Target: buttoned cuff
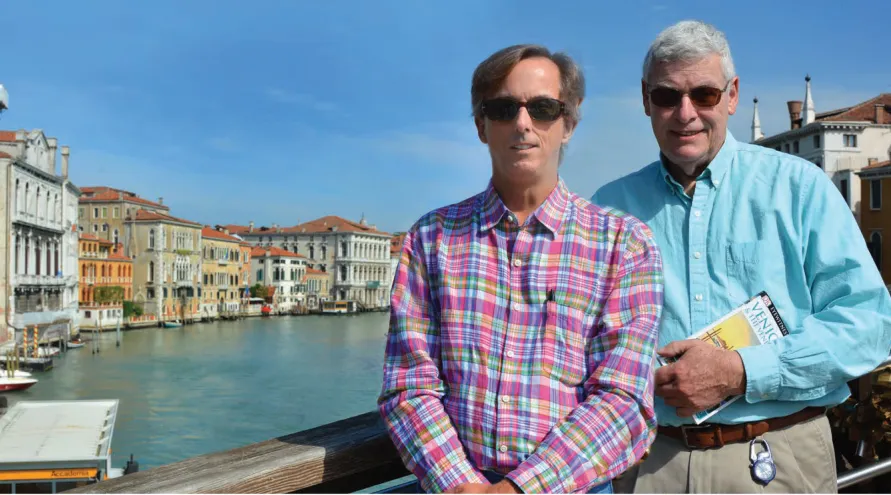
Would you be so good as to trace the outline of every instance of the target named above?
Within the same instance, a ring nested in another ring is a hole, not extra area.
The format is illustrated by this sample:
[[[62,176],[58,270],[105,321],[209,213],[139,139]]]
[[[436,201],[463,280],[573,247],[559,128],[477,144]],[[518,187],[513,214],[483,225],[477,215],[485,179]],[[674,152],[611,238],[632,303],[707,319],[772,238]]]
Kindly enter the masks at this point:
[[[556,456],[548,456],[546,451],[532,455],[515,470],[508,474],[506,478],[512,481],[525,493],[572,493],[575,487],[574,479],[569,465]]]
[[[446,456],[442,458],[429,470],[424,478],[421,482],[422,488],[429,493],[440,493],[447,489],[453,488],[459,485],[467,483],[474,483],[489,484],[488,480],[476,469],[472,465],[467,459],[459,455],[456,451],[452,450]]]
[[[776,347],[769,345],[756,345],[737,349],[736,351],[742,359],[746,376],[746,383],[745,400],[750,403],[755,403],[776,398],[778,394],[780,385],[780,357]]]

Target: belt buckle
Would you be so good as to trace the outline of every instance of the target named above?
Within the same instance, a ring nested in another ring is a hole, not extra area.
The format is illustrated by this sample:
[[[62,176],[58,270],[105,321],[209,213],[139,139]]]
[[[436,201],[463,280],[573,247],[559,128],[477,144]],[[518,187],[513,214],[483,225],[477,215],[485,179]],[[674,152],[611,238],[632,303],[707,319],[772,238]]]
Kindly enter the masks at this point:
[[[685,446],[689,449],[699,449],[702,447],[697,447],[690,444],[687,434],[688,430],[703,430],[712,428],[713,425],[703,424],[701,425],[681,425],[680,427],[683,440]]]

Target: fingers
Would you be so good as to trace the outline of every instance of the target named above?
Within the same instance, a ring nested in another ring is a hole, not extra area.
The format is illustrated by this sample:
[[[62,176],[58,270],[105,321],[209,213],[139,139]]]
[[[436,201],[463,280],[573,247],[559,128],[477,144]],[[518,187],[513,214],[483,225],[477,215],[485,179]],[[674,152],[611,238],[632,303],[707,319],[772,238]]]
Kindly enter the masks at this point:
[[[657,387],[675,381],[677,377],[677,372],[675,367],[671,365],[659,367],[655,372],[655,383]]]
[[[685,339],[670,343],[661,349],[657,350],[658,354],[663,357],[670,357],[682,354],[701,341],[693,339]]]

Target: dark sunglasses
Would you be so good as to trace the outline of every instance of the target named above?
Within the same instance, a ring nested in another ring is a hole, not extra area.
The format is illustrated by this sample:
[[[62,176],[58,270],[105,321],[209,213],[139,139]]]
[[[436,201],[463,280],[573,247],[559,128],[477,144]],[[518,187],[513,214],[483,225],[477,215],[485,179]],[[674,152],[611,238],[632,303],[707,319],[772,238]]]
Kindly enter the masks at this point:
[[[537,121],[555,121],[564,113],[565,107],[564,102],[556,99],[544,97],[539,97],[533,98],[526,102],[521,102],[515,99],[507,97],[501,97],[485,100],[482,104],[481,110],[483,115],[493,121],[510,121],[516,118],[521,107],[525,107],[531,118]]]
[[[650,100],[654,105],[665,108],[673,108],[680,104],[684,94],[687,94],[693,104],[699,107],[713,107],[720,102],[723,94],[728,88],[730,83],[728,81],[728,85],[723,89],[706,86],[702,86],[694,88],[688,92],[680,91],[669,87],[659,86],[649,92]]]

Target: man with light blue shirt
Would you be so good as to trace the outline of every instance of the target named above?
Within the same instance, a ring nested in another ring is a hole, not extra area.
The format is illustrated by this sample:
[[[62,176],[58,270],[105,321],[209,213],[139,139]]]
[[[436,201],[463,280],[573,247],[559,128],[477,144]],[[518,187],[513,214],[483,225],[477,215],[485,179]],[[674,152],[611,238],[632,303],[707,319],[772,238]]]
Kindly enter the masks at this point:
[[[711,25],[685,20],[663,31],[652,44],[643,63],[642,100],[661,151],[659,160],[632,174],[604,186],[593,195],[592,202],[627,212],[645,222],[653,232],[664,257],[664,306],[659,338],[659,355],[679,360],[656,371],[656,399],[659,433],[647,460],[639,465],[634,491],[640,493],[837,492],[835,460],[826,409],[842,403],[850,394],[846,382],[870,372],[891,352],[891,300],[847,204],[822,170],[808,161],[763,147],[738,142],[727,129],[728,117],[736,112],[740,86],[725,37]],[[728,352],[689,337],[760,292],[767,291],[789,330],[789,335],[767,344]],[[694,425],[691,415],[736,394],[744,396],[701,425]],[[753,469],[749,448],[761,452],[766,441],[776,473]]]

